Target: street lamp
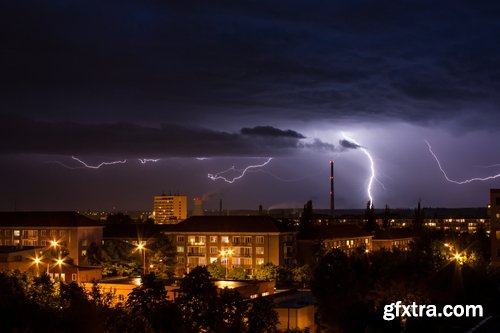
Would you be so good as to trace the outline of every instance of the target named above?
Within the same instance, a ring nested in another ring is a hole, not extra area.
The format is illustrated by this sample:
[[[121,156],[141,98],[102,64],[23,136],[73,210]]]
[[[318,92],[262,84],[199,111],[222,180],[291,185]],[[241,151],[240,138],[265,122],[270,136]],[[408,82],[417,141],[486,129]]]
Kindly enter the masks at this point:
[[[226,250],[221,250],[220,253],[221,257],[224,258],[225,258],[225,280],[227,280],[228,270],[228,265],[229,257],[232,256],[233,252],[233,250],[232,249],[228,249]]]
[[[143,271],[144,277],[146,274],[146,249],[143,243],[139,243],[137,246],[137,249],[142,252],[143,260]]]

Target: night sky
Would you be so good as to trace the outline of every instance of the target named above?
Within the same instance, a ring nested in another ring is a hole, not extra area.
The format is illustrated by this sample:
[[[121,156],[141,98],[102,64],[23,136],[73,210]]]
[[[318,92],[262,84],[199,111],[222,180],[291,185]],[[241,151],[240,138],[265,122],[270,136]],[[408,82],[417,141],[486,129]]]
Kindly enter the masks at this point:
[[[221,197],[226,209],[301,207],[311,199],[315,208],[329,208],[329,160],[335,160],[336,208],[364,208],[368,199],[367,188],[370,178],[370,163],[363,149],[372,155],[377,176],[371,188],[375,207],[411,208],[420,200],[425,207],[474,207],[488,204],[490,188],[500,187],[500,178],[459,184],[447,181],[427,146],[427,139],[450,179],[460,182],[470,178],[493,176],[500,173],[500,2],[496,1],[187,1],[14,1],[4,2],[0,14],[0,210],[119,210],[152,209],[152,197],[163,192],[205,197],[205,208],[217,208]],[[222,176],[235,178],[244,167],[263,164],[273,157],[264,167],[249,169],[243,177],[231,183],[207,177],[232,168]],[[92,168],[102,162],[127,161],[123,163]]]

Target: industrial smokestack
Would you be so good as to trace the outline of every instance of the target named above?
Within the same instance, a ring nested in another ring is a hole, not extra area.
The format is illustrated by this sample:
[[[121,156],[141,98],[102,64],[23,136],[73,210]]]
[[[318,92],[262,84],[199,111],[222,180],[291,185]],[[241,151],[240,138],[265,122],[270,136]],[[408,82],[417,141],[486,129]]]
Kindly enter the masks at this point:
[[[334,214],[335,207],[334,196],[334,161],[330,161],[330,185],[330,214],[333,218]]]
[[[219,206],[219,215],[222,215],[222,199],[220,199]]]

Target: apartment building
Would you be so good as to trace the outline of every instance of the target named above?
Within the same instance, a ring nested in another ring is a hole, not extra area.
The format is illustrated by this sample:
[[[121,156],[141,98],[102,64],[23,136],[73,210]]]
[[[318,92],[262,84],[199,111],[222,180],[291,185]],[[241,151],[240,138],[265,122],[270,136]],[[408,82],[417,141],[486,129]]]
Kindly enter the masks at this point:
[[[47,249],[54,245],[54,250],[66,250],[74,265],[87,265],[87,250],[91,243],[101,244],[104,227],[99,222],[88,218],[75,212],[0,212],[0,246],[15,246],[21,248],[25,246],[45,248]]]
[[[491,220],[490,226],[491,248],[491,264],[496,267],[500,266],[500,189],[490,189],[490,206],[489,204]]]
[[[382,249],[390,250],[397,249],[403,251],[408,251],[414,239],[410,228],[395,228],[394,229],[382,230],[378,230],[376,231],[372,240],[372,247],[374,251]]]
[[[174,226],[168,233],[176,247],[177,256],[176,275],[181,276],[197,266],[203,266],[219,260],[229,269],[240,267],[245,269],[248,275],[252,275],[257,267],[265,263],[271,263],[276,265],[287,266],[295,264],[296,250],[296,232],[288,230],[276,220],[268,216],[194,216]]]
[[[154,197],[153,216],[155,223],[162,224],[174,224],[186,219],[187,217],[187,197],[180,195],[168,195],[162,194],[162,195]]]
[[[333,249],[339,249],[349,254],[357,250],[371,251],[373,246],[373,234],[366,232],[356,225],[352,224],[336,224],[325,226],[316,226],[312,232],[306,237],[298,241],[299,255],[298,259],[299,265],[307,264],[311,266],[315,265],[319,255],[325,251],[329,251]]]

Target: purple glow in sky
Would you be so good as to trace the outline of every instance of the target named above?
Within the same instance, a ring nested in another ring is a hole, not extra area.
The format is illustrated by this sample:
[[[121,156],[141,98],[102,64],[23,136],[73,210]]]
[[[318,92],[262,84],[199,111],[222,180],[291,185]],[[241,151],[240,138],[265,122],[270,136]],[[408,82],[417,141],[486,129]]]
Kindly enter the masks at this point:
[[[7,3],[0,16],[5,37],[1,51],[0,102],[0,210],[112,210],[151,209],[153,196],[163,192],[185,193],[190,198],[210,193],[204,206],[215,209],[221,197],[226,208],[301,207],[310,199],[316,208],[329,208],[329,161],[335,159],[336,208],[364,208],[371,192],[375,207],[415,207],[419,199],[424,206],[455,207],[486,206],[490,188],[500,187],[500,179],[490,177],[499,173],[500,154],[495,145],[500,141],[500,47],[497,41],[500,30],[500,4],[465,1],[307,1],[234,2],[172,2],[108,1],[39,2],[29,1]],[[267,160],[273,158],[264,168],[252,169],[234,183],[213,181],[206,176],[233,167],[239,171]],[[429,141],[449,180],[489,178],[479,182],[454,183],[447,180],[425,142]],[[371,163],[360,148],[367,150],[373,159],[377,178],[370,185]],[[343,141],[342,131],[362,146],[358,148]],[[101,164],[127,160],[114,165]]]

